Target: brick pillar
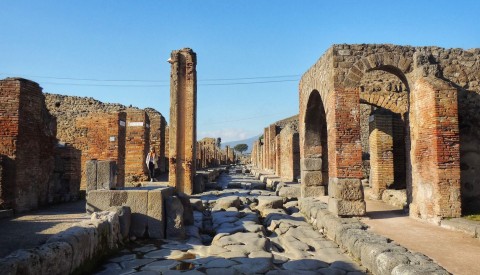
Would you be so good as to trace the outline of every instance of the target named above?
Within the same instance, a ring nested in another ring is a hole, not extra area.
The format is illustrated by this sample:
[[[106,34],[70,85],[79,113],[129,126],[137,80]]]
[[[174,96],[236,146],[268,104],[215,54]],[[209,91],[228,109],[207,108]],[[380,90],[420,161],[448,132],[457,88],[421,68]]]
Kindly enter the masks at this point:
[[[196,169],[195,164],[196,122],[196,104],[197,94],[196,55],[191,49],[186,48],[172,52],[169,61],[171,63],[170,96],[170,129],[169,164],[170,168],[169,181],[169,185],[174,187],[179,192],[189,194],[193,193],[194,178]]]
[[[386,189],[394,183],[393,133],[392,124],[392,115],[384,113],[378,112],[371,115],[369,124],[370,134],[369,138],[370,158],[370,182],[374,196],[378,199],[380,199],[384,190]]]
[[[125,157],[126,119],[126,113],[121,112],[117,113],[95,113],[85,117],[80,117],[76,119],[76,130],[86,133],[76,138],[75,145],[81,152],[81,183],[80,190],[87,190],[86,163],[90,159],[105,160],[115,160],[117,163],[117,187],[123,187],[125,180]]]
[[[269,161],[268,163],[269,157],[269,134],[268,127],[264,129],[264,133],[263,152],[263,169],[266,170],[267,170],[269,166]]]
[[[135,181],[143,181],[148,179],[148,168],[146,167],[145,160],[149,151],[150,143],[150,122],[146,112],[142,110],[137,110],[129,109],[127,113],[126,138],[125,173],[126,178]]]
[[[17,212],[22,212],[35,209],[47,203],[50,179],[54,171],[54,148],[56,141],[56,119],[50,115],[45,104],[45,98],[40,87],[37,83],[21,78],[8,78],[0,81],[0,155],[4,155],[4,159],[9,176],[1,179],[0,196],[8,196],[9,205]],[[8,183],[3,181],[8,179]],[[3,187],[7,187],[4,191]]]
[[[280,177],[282,176],[281,162],[282,152],[281,136],[279,135],[278,134],[275,138],[275,148],[276,146],[275,155],[275,174]]]
[[[410,98],[410,120],[411,148],[410,152],[412,168],[412,183],[413,187],[412,194],[413,198],[409,208],[411,216],[437,222],[442,218],[449,217],[459,217],[461,213],[460,182],[460,162],[457,94],[457,90],[441,80],[430,78],[420,78],[414,83]]]
[[[277,133],[277,126],[273,124],[268,127],[268,137],[269,137],[268,141],[269,145],[268,146],[269,160],[269,164],[268,169],[275,171],[276,167],[276,149],[275,140]]]
[[[336,91],[329,96],[327,105],[334,107],[327,114],[327,121],[330,126],[328,130],[329,179],[328,188],[329,199],[328,206],[329,211],[339,216],[357,216],[364,215],[366,211],[363,190],[361,185],[362,171],[360,132],[359,113],[360,115],[359,92],[357,89],[348,89],[350,90]]]
[[[281,146],[280,160],[281,178],[286,181],[295,181],[300,175],[300,163],[299,140],[299,135],[297,131],[288,126],[282,130],[279,135],[280,139]]]

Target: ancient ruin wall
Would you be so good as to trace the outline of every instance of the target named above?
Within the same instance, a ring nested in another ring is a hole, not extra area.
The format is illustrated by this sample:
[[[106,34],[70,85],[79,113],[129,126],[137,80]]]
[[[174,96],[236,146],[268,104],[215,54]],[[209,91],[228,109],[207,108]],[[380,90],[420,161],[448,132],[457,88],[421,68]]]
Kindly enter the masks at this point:
[[[70,144],[75,148],[81,151],[88,147],[88,142],[83,142],[79,145],[79,141],[87,134],[85,127],[76,127],[76,119],[84,117],[93,116],[96,114],[104,114],[108,115],[128,111],[141,111],[141,109],[134,107],[129,107],[119,104],[104,103],[93,98],[70,96],[46,93],[46,104],[51,113],[57,117],[58,127],[57,138],[63,143]],[[161,113],[151,108],[146,108],[145,110],[151,118],[155,131],[150,131],[149,139],[151,138],[153,146],[158,147],[156,151],[159,156],[161,169],[163,156],[165,156],[165,148],[167,147],[168,137],[166,134],[167,123]],[[146,179],[147,171],[139,179],[138,171],[144,169],[142,166],[144,161],[140,162],[138,156],[130,158],[136,162],[130,165],[137,168],[128,180],[135,180]],[[114,157],[118,162],[119,167],[118,184],[123,185],[123,170],[125,154],[120,152],[125,149],[119,149],[121,158]],[[82,189],[86,188],[86,181],[82,176]],[[100,153],[95,153],[90,156],[96,158],[101,158]],[[93,140],[92,143],[104,143],[104,140],[97,141]],[[86,160],[82,158],[82,168]],[[132,138],[131,141],[136,143],[136,139]],[[122,121],[126,123],[126,116]],[[124,148],[125,144],[119,146]],[[131,150],[136,154],[139,152]],[[163,133],[161,129],[165,129]],[[163,167],[167,167],[164,163]],[[162,135],[164,137],[162,142]],[[107,159],[112,157],[110,155]]]
[[[125,169],[126,127],[126,112],[114,112],[109,114],[97,113],[93,113],[86,117],[79,117],[75,123],[77,132],[79,133],[75,140],[75,144],[70,145],[81,152],[81,189],[85,191],[87,187],[86,166],[86,162],[91,159],[104,160],[113,160],[117,161],[118,172],[117,181],[117,186],[124,187]]]
[[[145,160],[149,151],[150,137],[150,120],[145,111],[132,109],[128,109],[127,112],[126,138],[125,147],[125,181],[129,182],[144,181],[148,179],[148,168],[146,167]]]
[[[166,162],[165,153],[165,141],[166,134],[165,136],[167,122],[166,121],[162,114],[151,108],[146,108],[145,111],[147,112],[150,122],[150,146],[155,148],[157,154],[159,159],[158,162],[158,172],[162,173],[166,171],[165,166]]]
[[[14,190],[5,190],[14,197],[7,200],[13,202],[12,206],[15,211],[20,212],[31,210],[47,203],[49,191],[49,182],[53,173],[54,165],[54,147],[56,143],[56,125],[55,118],[50,115],[45,105],[45,99],[38,84],[31,81],[19,78],[8,78],[0,82],[0,153],[14,161],[12,167],[13,173],[13,184],[6,184]]]

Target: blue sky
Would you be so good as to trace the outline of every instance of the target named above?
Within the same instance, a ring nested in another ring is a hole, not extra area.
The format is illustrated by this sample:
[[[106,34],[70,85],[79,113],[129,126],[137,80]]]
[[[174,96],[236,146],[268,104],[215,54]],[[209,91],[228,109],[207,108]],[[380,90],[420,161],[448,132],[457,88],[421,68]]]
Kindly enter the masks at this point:
[[[264,127],[275,121],[298,113],[298,79],[332,44],[351,43],[387,43],[418,46],[434,45],[449,48],[480,48],[480,1],[293,1],[220,1],[116,1],[110,0],[84,1],[14,1],[0,0],[0,77],[21,76],[39,82],[45,92],[92,97],[102,101],[157,109],[169,119],[169,77],[170,65],[166,62],[172,50],[189,47],[197,53],[198,91],[198,138],[207,136],[220,137],[225,141],[244,139],[261,133]],[[103,81],[88,81],[79,79],[94,79]],[[108,81],[104,80],[136,80],[132,81]]]

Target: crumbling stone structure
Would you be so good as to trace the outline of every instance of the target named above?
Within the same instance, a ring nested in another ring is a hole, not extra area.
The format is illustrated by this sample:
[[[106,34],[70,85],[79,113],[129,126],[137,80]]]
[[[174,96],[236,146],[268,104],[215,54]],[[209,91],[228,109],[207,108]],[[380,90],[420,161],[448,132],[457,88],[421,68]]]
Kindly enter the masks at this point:
[[[188,194],[193,194],[194,179],[196,168],[196,94],[197,90],[196,81],[196,54],[190,48],[185,48],[180,50],[172,51],[169,61],[171,65],[170,90],[170,105],[169,152],[169,185],[175,187],[176,191]]]
[[[56,122],[54,117],[50,115],[45,105],[44,96],[39,85],[34,82],[20,78],[8,78],[0,81],[0,145],[1,165],[0,208],[10,208],[17,212],[23,212],[37,208],[48,203],[49,194],[55,191],[50,189],[50,183],[55,164],[54,151],[56,140]]]
[[[53,94],[45,94],[47,107],[53,115],[57,117],[58,125],[57,137],[61,142],[70,144],[72,148],[79,150],[83,155],[82,159],[81,172],[78,176],[82,179],[81,189],[86,190],[85,163],[88,159],[109,160],[115,160],[118,166],[117,187],[124,187],[124,178],[128,181],[138,181],[146,179],[148,174],[144,163],[146,155],[145,151],[151,146],[155,147],[159,160],[159,168],[158,173],[165,172],[165,162],[166,132],[167,124],[165,118],[156,110],[149,108],[143,110],[118,104],[103,103],[92,98],[59,95]],[[143,122],[143,126],[127,126],[127,120],[135,125]],[[123,129],[121,133],[114,134],[117,129]],[[126,139],[127,130],[132,130]],[[112,153],[118,149],[118,153]],[[86,149],[89,153],[84,152]],[[120,118],[118,116],[123,113]]]
[[[470,193],[462,195],[464,203],[479,200],[471,197],[473,190],[478,189],[470,182],[479,175],[469,169],[477,164],[465,155],[473,156],[479,154],[471,145],[479,139],[473,130],[478,122],[470,107],[478,106],[480,50],[445,49],[436,47],[415,47],[387,45],[333,45],[303,76],[300,83],[300,136],[302,167],[302,185],[319,187],[328,185],[329,210],[340,216],[361,215],[365,213],[361,183],[362,173],[362,144],[360,136],[360,102],[388,111],[373,114],[370,147],[372,154],[372,144],[375,156],[369,160],[374,174],[383,170],[383,179],[389,173],[388,181],[392,183],[392,167],[406,167],[405,177],[400,172],[398,178],[406,177],[406,185],[409,190],[410,210],[411,216],[435,221],[443,217],[458,217],[461,213],[461,184],[469,185]],[[407,153],[404,157],[406,163],[395,165],[394,141],[396,134],[388,130],[396,124],[405,125],[398,135],[404,130],[404,143]],[[310,171],[320,171],[328,161],[328,183],[322,178],[306,178]],[[374,182],[374,187],[379,194],[388,182]],[[383,79],[387,89],[374,89],[370,83],[379,83]],[[396,120],[386,118],[384,114],[396,116]],[[474,150],[467,152],[466,147]],[[384,158],[378,158],[380,152]]]
[[[261,169],[270,171],[283,180],[289,182],[297,181],[300,176],[300,156],[299,145],[298,122],[298,116],[294,116],[276,122],[265,128],[263,139],[254,142],[251,154],[251,160],[254,167]]]

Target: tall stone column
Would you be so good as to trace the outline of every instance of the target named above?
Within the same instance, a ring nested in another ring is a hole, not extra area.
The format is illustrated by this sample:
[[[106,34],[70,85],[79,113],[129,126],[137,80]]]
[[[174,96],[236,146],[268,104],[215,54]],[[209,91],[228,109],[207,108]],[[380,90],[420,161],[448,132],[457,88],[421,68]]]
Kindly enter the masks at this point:
[[[195,159],[196,155],[196,102],[197,83],[196,66],[196,53],[192,50],[188,48],[172,51],[170,60],[171,66],[170,89],[170,113],[169,146],[169,185],[175,187],[176,191],[192,195],[196,165]]]

